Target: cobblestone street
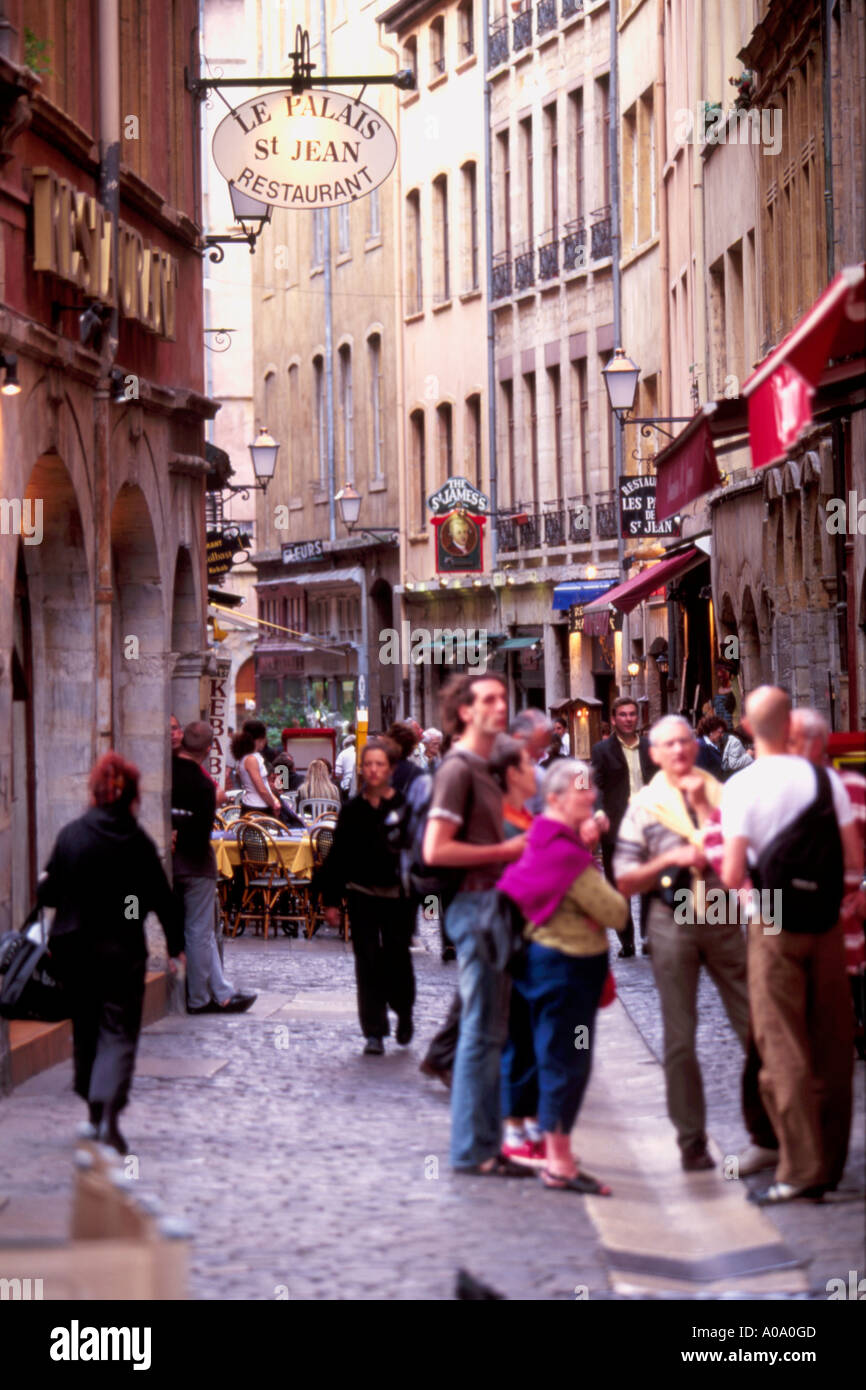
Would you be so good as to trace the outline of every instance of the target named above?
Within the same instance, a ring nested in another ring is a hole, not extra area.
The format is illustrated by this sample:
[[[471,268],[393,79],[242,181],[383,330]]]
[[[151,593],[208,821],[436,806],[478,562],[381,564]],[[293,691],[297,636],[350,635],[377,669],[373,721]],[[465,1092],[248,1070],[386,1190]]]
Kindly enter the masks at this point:
[[[169,1015],[142,1034],[137,1074],[124,1128],[138,1163],[142,1190],[158,1194],[167,1213],[185,1217],[193,1232],[190,1295],[200,1299],[450,1299],[460,1265],[513,1299],[574,1299],[577,1286],[586,1286],[589,1298],[611,1297],[605,1262],[589,1207],[582,1199],[544,1193],[537,1183],[455,1178],[448,1164],[449,1106],[445,1088],[418,1075],[418,1064],[428,1040],[445,1015],[455,980],[455,967],[440,964],[436,930],[424,928],[424,946],[413,954],[418,980],[416,1039],[407,1050],[389,1041],[385,1058],[363,1057],[355,1012],[352,952],[336,939],[225,942],[232,982],[261,994],[251,1014],[223,1019]],[[65,1229],[74,1124],[81,1118],[81,1104],[72,1094],[69,1064],[33,1078],[0,1105],[0,1165],[9,1202],[0,1217],[0,1233],[7,1234],[27,1210],[33,1234]],[[801,1257],[816,1252],[808,1283],[820,1297],[827,1278],[857,1267],[862,1243],[862,1203],[787,1210],[773,1216],[782,1236]],[[701,995],[701,1045],[712,1135],[724,1152],[735,1152],[744,1139],[738,1101],[739,1058],[712,988]],[[616,965],[624,1005],[652,1050],[661,1048],[650,961],[640,958]],[[639,1036],[632,1030],[635,1070],[648,1060]],[[846,1186],[862,1165],[862,1138],[857,1139]],[[862,1136],[862,1104],[855,1125]]]

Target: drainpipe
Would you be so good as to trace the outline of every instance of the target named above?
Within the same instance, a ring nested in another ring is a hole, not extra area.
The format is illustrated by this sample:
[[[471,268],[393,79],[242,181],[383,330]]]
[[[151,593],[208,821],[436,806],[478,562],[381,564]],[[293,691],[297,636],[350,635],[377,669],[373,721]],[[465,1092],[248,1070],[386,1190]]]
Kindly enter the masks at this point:
[[[609,156],[611,191],[611,233],[614,346],[622,346],[620,193],[618,154],[618,65],[617,0],[609,0],[610,33],[609,37],[610,59],[609,102],[610,113],[609,128]],[[611,411],[610,427],[615,429],[614,441],[615,487],[614,502],[617,518],[617,557],[620,580],[624,579],[624,539],[622,529],[622,516],[619,503],[621,482],[623,474],[623,445],[624,425]],[[630,617],[626,615],[623,622],[620,655],[620,676],[630,648]]]
[[[698,404],[701,399],[699,380],[702,370],[705,381],[703,399],[709,399],[706,296],[703,163],[699,146],[693,145],[695,164],[692,205],[694,209],[694,276],[692,300],[695,317],[694,348],[695,358],[700,354],[701,360],[695,360],[695,377],[698,382]],[[696,85],[695,104],[702,99],[705,88],[704,40],[703,26],[704,0],[692,0],[695,9],[694,26],[694,69]]]
[[[409,553],[408,543],[411,515],[408,463],[406,455],[405,366],[403,348],[402,301],[399,295],[394,298],[395,313],[396,411],[396,437],[398,476],[402,482],[398,504],[398,518],[400,529],[400,546],[398,554],[398,586],[404,586],[407,574]],[[403,593],[392,597],[392,620],[396,630],[401,636],[401,685],[402,717],[407,718],[411,712],[410,667],[404,659],[402,636],[402,621],[411,619],[411,611]],[[401,224],[402,196],[402,160],[397,165],[397,174],[392,195],[393,226],[392,239],[395,249],[396,285],[403,285],[403,268]],[[399,70],[401,63],[400,51],[380,37],[380,44],[384,51],[394,58],[395,70]],[[401,139],[402,120],[399,94],[396,101],[396,125],[398,140],[398,150],[402,150]]]
[[[329,537],[332,542],[336,539],[336,501],[334,402],[333,320],[330,209],[325,209],[323,219],[324,288],[325,292],[325,361],[327,456],[328,480]],[[321,55],[321,76],[327,76],[327,29],[326,0],[320,0],[319,10]]]
[[[100,159],[99,198],[111,221],[111,277],[113,301],[100,368],[100,379],[94,395],[94,492],[96,527],[96,657],[97,751],[102,754],[113,744],[112,698],[112,600],[110,455],[110,370],[116,358],[118,339],[118,309],[119,175],[120,151],[119,0],[99,0],[99,49]]]
[[[835,273],[835,230],[833,184],[833,152],[832,129],[832,16],[835,0],[825,0],[821,13],[823,58],[822,70],[822,94],[824,149],[824,194],[827,253],[827,279],[832,279]]]
[[[487,76],[490,66],[489,48],[490,32],[489,0],[484,0],[483,9],[485,78],[484,85],[485,164],[485,215],[487,304],[488,443],[490,488],[490,555],[491,575],[496,569],[498,546],[498,486],[496,448],[495,342],[495,323],[492,309],[493,293],[493,251],[492,137],[491,130],[491,87]]]
[[[657,176],[656,180],[659,234],[659,276],[661,288],[661,370],[660,415],[671,415],[671,374],[669,256],[667,190],[665,176],[667,157],[666,139],[667,127],[666,114],[665,37],[665,0],[658,0],[657,75],[655,85],[654,107],[657,138]]]

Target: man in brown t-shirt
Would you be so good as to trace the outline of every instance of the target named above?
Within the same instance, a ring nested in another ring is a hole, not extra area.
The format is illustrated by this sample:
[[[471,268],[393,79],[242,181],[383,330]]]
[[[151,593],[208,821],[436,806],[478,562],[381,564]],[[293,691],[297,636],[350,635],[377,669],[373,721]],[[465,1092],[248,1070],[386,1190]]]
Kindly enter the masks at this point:
[[[463,870],[462,885],[446,910],[446,930],[457,951],[461,1008],[460,1030],[453,1072],[451,1162],[456,1172],[525,1177],[532,1171],[501,1156],[500,1058],[507,1031],[508,978],[480,955],[475,927],[493,907],[496,882],[506,863],[521,857],[526,836],[503,839],[503,794],[487,767],[497,735],[504,731],[507,719],[506,690],[500,677],[477,674],[454,678],[443,691],[443,723],[454,741],[436,773],[423,846],[423,858],[429,866]]]

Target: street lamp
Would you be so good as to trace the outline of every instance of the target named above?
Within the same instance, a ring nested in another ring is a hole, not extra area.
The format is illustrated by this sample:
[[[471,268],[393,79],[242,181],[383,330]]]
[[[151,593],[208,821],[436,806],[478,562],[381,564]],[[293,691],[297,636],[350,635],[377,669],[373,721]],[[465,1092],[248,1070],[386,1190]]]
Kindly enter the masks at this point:
[[[271,221],[273,207],[253,198],[241,190],[233,183],[229,183],[229,192],[235,220],[241,230],[225,235],[206,235],[203,239],[204,246],[208,251],[210,260],[219,264],[224,258],[223,245],[245,243],[249,246],[250,254],[254,254],[257,240],[261,235],[266,224]]]
[[[628,675],[633,679],[639,675],[640,671],[640,663],[636,661],[632,661],[628,663],[627,668]]]
[[[390,545],[396,544],[399,533],[395,528],[385,528],[377,532],[357,525],[363,499],[349,482],[333,498],[338,505],[342,522],[350,533],[355,533],[372,538],[377,544]]]
[[[265,491],[268,483],[273,477],[280,445],[269,435],[267,428],[263,426],[254,442],[248,446],[254,471],[256,477],[263,485],[261,490]]]
[[[616,414],[627,413],[633,408],[640,370],[621,348],[617,347],[612,358],[602,371],[611,407]]]

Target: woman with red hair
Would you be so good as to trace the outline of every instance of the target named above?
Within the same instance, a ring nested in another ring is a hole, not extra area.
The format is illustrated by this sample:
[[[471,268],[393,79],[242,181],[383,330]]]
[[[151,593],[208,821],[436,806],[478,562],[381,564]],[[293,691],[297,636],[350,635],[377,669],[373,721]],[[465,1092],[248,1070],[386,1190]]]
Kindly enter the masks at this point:
[[[139,770],[112,751],[98,759],[88,779],[91,803],[87,813],[61,829],[38,887],[38,903],[56,908],[50,939],[52,968],[69,989],[73,1005],[75,1091],[89,1104],[88,1134],[125,1154],[128,1150],[116,1120],[127,1102],[141,1022],[147,950],[143,923],[151,910],[158,916],[166,936],[170,958],[183,960],[183,923],[153,841],[138,824]]]

